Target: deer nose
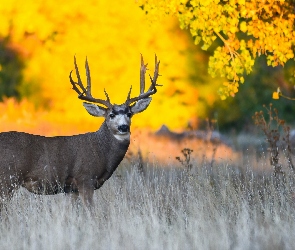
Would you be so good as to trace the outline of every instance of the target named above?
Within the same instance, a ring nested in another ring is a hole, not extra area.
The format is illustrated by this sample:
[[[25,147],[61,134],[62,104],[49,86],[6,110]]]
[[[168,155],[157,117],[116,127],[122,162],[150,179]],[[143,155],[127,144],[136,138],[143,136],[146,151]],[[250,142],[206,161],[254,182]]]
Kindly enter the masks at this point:
[[[120,125],[119,127],[118,125],[118,130],[121,132],[129,132],[130,131],[130,127],[127,125]]]

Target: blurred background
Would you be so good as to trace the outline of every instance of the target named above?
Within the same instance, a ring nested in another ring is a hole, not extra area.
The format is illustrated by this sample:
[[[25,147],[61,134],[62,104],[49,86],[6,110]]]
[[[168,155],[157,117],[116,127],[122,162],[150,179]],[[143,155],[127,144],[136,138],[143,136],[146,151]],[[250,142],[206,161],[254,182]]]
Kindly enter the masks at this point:
[[[254,112],[262,109],[262,105],[272,102],[279,111],[281,117],[289,123],[294,125],[295,103],[284,99],[272,100],[272,92],[279,87],[286,95],[295,96],[293,71],[294,63],[290,62],[283,67],[272,68],[267,66],[263,57],[256,61],[254,73],[245,77],[245,82],[240,88],[235,97],[221,101],[217,93],[218,88],[222,85],[223,79],[211,78],[207,72],[208,58],[214,50],[203,51],[195,45],[189,33],[179,28],[178,21],[168,17],[156,22],[150,22],[135,1],[86,1],[75,0],[59,2],[55,0],[47,1],[36,1],[32,0],[20,1],[15,0],[5,1],[1,0],[0,10],[0,131],[18,130],[43,135],[67,135],[97,130],[102,120],[91,117],[84,109],[69,81],[69,72],[74,69],[73,57],[76,56],[82,79],[86,84],[84,63],[87,55],[90,67],[93,89],[93,95],[98,98],[105,98],[102,89],[106,89],[113,103],[124,103],[131,84],[133,96],[139,94],[139,79],[140,53],[149,65],[149,73],[153,74],[155,53],[160,60],[160,76],[158,83],[163,85],[154,96],[150,108],[133,118],[133,128],[144,128],[156,131],[164,124],[174,131],[182,131],[188,129],[204,129],[207,120],[214,120],[217,128],[220,132],[243,131],[250,131],[254,125],[252,119]]]

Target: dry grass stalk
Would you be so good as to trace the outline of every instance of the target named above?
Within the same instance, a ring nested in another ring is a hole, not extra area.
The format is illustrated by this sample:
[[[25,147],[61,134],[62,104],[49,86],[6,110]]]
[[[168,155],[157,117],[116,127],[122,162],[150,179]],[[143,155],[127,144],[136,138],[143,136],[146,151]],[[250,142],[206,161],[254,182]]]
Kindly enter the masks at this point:
[[[286,150],[286,157],[288,161],[290,169],[294,171],[294,167],[291,156],[290,135],[290,127],[285,124],[285,121],[279,118],[278,111],[275,107],[274,109],[270,102],[268,109],[264,104],[264,108],[267,110],[268,119],[266,119],[263,111],[255,112],[254,116],[252,117],[256,125],[261,128],[266,137],[269,147],[268,149],[270,153],[270,163],[272,167],[273,165],[275,175],[283,175],[284,173],[282,166],[280,162],[280,151],[281,147],[285,144]],[[284,144],[280,143],[280,138],[284,143]]]

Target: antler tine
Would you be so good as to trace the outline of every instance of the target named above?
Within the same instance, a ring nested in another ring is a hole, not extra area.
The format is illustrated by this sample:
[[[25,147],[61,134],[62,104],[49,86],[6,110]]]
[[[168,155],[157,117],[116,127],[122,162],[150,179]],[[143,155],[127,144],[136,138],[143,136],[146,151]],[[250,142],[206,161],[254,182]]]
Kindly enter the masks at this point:
[[[72,84],[73,88],[79,95],[79,96],[86,92],[86,90],[83,85],[81,81],[81,80],[79,72],[76,61],[76,57],[74,55],[74,62],[76,74],[78,81],[79,82],[74,82],[71,75],[72,73],[72,71],[71,71],[69,76],[71,84]],[[79,88],[77,87],[78,85],[79,87]],[[82,89],[82,93],[81,91]]]
[[[106,101],[110,103],[110,99],[104,87],[104,92],[107,99]]]
[[[127,100],[127,101],[130,100],[131,93],[132,89],[132,84],[128,93]]]
[[[145,86],[145,74],[147,69],[147,65],[149,64],[144,64],[144,62],[142,54],[141,55],[141,59],[140,76],[140,95],[144,94]],[[132,85],[129,90],[126,102],[128,102],[130,99],[132,89]]]
[[[147,69],[147,64],[144,64],[143,58],[141,54],[141,60],[140,79],[140,95],[137,97],[131,98],[130,100],[130,95],[131,89],[130,91],[126,102],[128,105],[132,103],[148,97],[156,93],[157,91],[157,86],[163,86],[156,83],[156,82],[159,75],[159,67],[160,61],[157,60],[157,56],[155,54],[155,67],[154,76],[152,79],[150,75],[151,83],[151,85],[147,92],[144,93],[145,77],[145,73]]]
[[[71,70],[70,75],[70,81],[73,87],[73,91],[74,90],[78,93],[78,97],[79,99],[95,103],[98,103],[110,108],[112,107],[109,97],[105,90],[104,91],[106,95],[107,99],[108,100],[97,99],[92,97],[91,92],[91,82],[90,71],[87,59],[86,57],[85,67],[86,69],[87,83],[87,87],[85,88],[82,83],[79,72],[78,67],[76,62],[76,58],[74,55],[74,62],[76,74],[78,81],[78,82],[73,81],[71,74],[72,72]]]
[[[150,91],[154,88],[156,87],[154,86],[163,86],[156,83],[159,75],[159,67],[160,61],[157,60],[157,56],[155,54],[155,69],[153,78],[153,80],[149,74],[152,83],[148,91]]]
[[[77,64],[75,55],[74,57],[74,62],[76,74],[78,81],[78,83],[77,83],[79,87],[84,91],[82,92],[86,92],[86,90],[83,85],[81,79]]]
[[[91,92],[91,80],[90,71],[87,58],[86,56],[85,65],[87,80],[87,85],[86,92],[88,96],[92,97]]]
[[[141,55],[141,60],[140,75],[140,95],[144,93],[145,87],[145,72],[146,74],[147,66],[149,64],[144,64],[144,62],[142,54]]]

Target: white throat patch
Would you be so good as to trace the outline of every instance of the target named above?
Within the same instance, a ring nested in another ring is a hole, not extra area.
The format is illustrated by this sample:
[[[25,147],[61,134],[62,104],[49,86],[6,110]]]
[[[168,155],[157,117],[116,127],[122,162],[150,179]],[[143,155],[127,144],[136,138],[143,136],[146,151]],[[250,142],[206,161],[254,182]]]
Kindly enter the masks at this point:
[[[123,134],[114,134],[114,136],[117,140],[122,141],[126,140],[130,140],[130,133],[127,133]]]

